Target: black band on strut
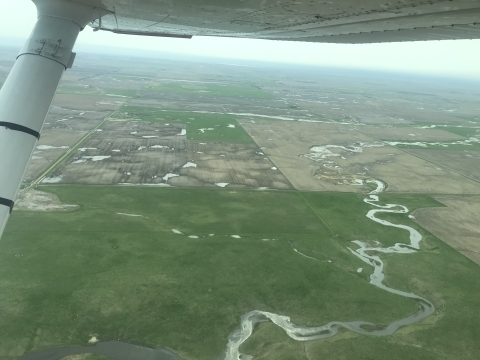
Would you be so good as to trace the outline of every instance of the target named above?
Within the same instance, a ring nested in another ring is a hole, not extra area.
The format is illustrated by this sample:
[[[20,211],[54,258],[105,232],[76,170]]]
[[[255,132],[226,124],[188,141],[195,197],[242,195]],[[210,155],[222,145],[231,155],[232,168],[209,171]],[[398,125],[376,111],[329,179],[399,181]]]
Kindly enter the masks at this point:
[[[0,197],[0,205],[6,206],[10,208],[10,213],[12,212],[14,205],[14,201],[3,198]]]
[[[0,126],[6,127],[8,129],[15,130],[13,131],[18,131],[26,133],[35,137],[39,140],[40,138],[40,133],[34,130],[24,126],[17,124],[8,122],[4,122],[0,121]]]

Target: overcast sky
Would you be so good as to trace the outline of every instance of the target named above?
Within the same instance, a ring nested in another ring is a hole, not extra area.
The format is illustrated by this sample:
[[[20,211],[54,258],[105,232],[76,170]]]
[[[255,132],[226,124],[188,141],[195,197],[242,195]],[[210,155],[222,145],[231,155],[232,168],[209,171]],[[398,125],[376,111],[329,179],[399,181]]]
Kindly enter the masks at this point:
[[[88,26],[80,35],[76,48],[80,52],[86,50],[88,46],[113,46],[129,49],[142,49],[162,51],[191,55],[209,56],[244,59],[304,63],[327,66],[389,70],[463,77],[480,79],[480,40],[467,40],[365,45],[346,45],[271,41],[222,38],[198,37],[191,40],[158,38],[118,35],[106,32],[94,32]],[[26,39],[35,23],[36,13],[35,7],[31,0],[0,0],[0,42],[5,42],[7,38]]]

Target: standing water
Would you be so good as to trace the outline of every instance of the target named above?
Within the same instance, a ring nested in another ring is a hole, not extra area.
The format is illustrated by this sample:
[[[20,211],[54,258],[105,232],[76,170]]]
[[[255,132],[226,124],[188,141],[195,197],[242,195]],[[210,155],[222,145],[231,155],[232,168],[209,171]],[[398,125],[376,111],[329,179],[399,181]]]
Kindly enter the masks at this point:
[[[402,205],[394,204],[378,205],[379,199],[378,195],[385,189],[384,183],[377,180],[370,180],[366,182],[377,184],[377,188],[371,192],[363,201],[378,208],[369,211],[366,216],[370,219],[382,225],[403,229],[409,232],[409,244],[398,243],[393,246],[385,248],[381,247],[371,247],[365,243],[357,240],[353,241],[359,248],[355,250],[348,248],[352,253],[366,263],[374,268],[374,272],[370,277],[370,283],[386,291],[417,301],[419,308],[415,314],[396,321],[387,326],[382,326],[369,322],[363,321],[341,322],[334,321],[324,325],[316,327],[299,326],[292,323],[289,317],[268,312],[255,310],[243,315],[241,319],[241,327],[229,335],[227,346],[221,360],[238,360],[245,359],[239,351],[240,346],[252,335],[254,327],[261,322],[269,321],[282,328],[288,336],[297,341],[309,341],[329,338],[337,335],[340,329],[344,328],[360,334],[379,336],[388,336],[393,334],[401,327],[415,323],[431,315],[435,310],[434,305],[427,300],[417,295],[390,288],[382,283],[385,277],[383,260],[378,256],[369,253],[388,253],[407,254],[416,252],[419,248],[419,244],[422,239],[421,234],[410,226],[394,224],[376,217],[376,213],[394,213],[403,214],[408,213],[408,208]]]

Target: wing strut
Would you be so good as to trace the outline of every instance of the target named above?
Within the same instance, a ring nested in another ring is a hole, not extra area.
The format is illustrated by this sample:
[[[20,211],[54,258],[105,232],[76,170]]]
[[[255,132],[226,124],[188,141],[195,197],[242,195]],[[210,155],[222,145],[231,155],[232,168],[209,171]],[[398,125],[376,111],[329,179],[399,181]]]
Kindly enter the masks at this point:
[[[72,50],[78,35],[89,22],[103,16],[105,12],[97,8],[83,5],[66,0],[33,0],[37,6],[38,16],[36,25],[21,51],[14,66],[0,91],[0,238],[3,232],[32,153],[39,139],[41,130],[50,106],[61,78],[65,70],[72,66],[75,55]]]

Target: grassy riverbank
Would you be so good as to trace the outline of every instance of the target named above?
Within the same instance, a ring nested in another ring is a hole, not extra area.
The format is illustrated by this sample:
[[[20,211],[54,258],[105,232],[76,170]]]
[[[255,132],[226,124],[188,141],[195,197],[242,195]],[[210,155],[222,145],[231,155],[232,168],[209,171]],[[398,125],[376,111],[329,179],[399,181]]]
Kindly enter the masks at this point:
[[[363,320],[386,324],[415,312],[417,303],[381,290],[368,284],[369,267],[347,250],[353,240],[380,240],[386,245],[407,241],[406,232],[378,225],[364,216],[371,207],[355,194],[189,189],[168,189],[120,187],[48,186],[41,189],[58,195],[63,203],[80,205],[75,212],[39,212],[15,211],[0,245],[0,318],[0,358],[15,359],[24,353],[64,345],[85,345],[94,333],[101,340],[120,338],[147,345],[169,347],[187,359],[211,360],[219,358],[226,344],[228,334],[239,326],[240,316],[254,308],[290,316],[298,324],[319,325],[331,321]],[[353,358],[363,351],[371,358],[382,359],[401,348],[411,357],[440,355],[451,359],[455,350],[458,358],[466,358],[477,351],[475,343],[480,321],[472,315],[478,305],[469,295],[480,283],[480,268],[424,231],[405,215],[393,215],[387,220],[413,226],[426,235],[423,252],[414,255],[385,257],[388,284],[399,289],[412,291],[434,302],[440,313],[387,339],[379,339],[345,333],[334,339],[304,344],[291,342],[279,329],[264,323],[244,348],[261,359],[300,359],[304,346],[310,350],[310,358],[320,358],[328,347],[345,358]],[[382,195],[380,199],[413,207],[440,206],[427,196]],[[449,325],[455,327],[455,338],[462,338],[462,348],[449,341]],[[381,351],[374,351],[366,344],[382,344]],[[293,251],[292,246],[302,253],[319,260],[309,259]],[[458,300],[467,298],[458,309]],[[452,276],[461,281],[445,280]],[[179,230],[183,235],[175,234],[172,229]]]

